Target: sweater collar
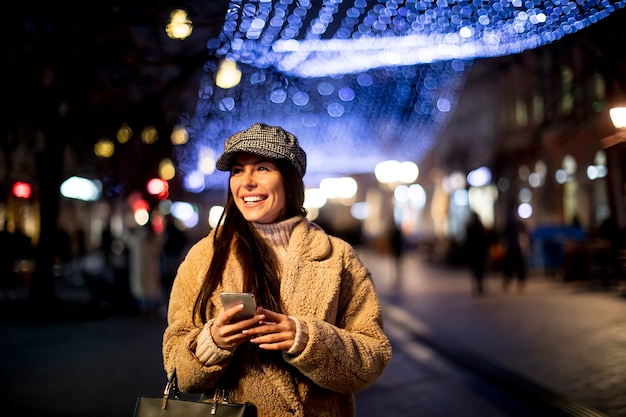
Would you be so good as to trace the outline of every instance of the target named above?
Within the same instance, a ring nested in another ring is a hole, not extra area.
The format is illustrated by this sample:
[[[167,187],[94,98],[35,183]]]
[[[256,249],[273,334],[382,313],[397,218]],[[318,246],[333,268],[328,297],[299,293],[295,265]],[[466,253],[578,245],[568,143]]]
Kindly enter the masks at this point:
[[[302,221],[303,217],[299,216],[296,216],[285,220],[273,223],[258,223],[254,222],[252,223],[260,234],[274,247],[284,248],[288,247],[291,234],[295,226]]]
[[[276,250],[280,250],[285,255],[289,246],[294,246],[291,250],[298,254],[298,258],[302,260],[317,261],[325,259],[329,257],[332,249],[329,236],[316,224],[309,221],[306,217],[300,216],[296,216],[280,222],[268,224],[252,223],[261,235],[267,239],[269,244]],[[281,242],[288,246],[277,246],[275,242]]]

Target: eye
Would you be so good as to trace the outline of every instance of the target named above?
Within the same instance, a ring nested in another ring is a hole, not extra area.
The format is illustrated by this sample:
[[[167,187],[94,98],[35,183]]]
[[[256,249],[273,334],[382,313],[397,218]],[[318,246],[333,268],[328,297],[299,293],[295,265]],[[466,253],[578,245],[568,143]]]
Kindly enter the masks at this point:
[[[231,175],[235,175],[242,172],[242,168],[238,166],[233,166],[231,169]]]
[[[277,170],[277,166],[271,161],[263,161],[262,163],[258,164],[257,169],[257,170],[271,172],[271,171],[275,171]]]

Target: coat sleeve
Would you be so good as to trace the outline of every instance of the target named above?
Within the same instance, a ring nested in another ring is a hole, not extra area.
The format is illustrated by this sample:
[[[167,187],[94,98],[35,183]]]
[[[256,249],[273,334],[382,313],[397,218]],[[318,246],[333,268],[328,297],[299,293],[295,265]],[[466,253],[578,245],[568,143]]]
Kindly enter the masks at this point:
[[[287,357],[286,360],[317,385],[341,393],[354,393],[371,385],[383,372],[391,359],[391,345],[384,332],[381,308],[370,274],[351,247],[343,242],[340,260],[342,265],[335,323],[320,317],[297,317],[308,327],[309,341],[302,353],[294,357]]]
[[[183,392],[204,392],[213,387],[226,368],[232,356],[229,352],[221,349],[213,343],[208,349],[214,349],[213,357],[222,358],[218,363],[208,365],[203,363],[196,357],[195,352],[198,337],[204,326],[200,323],[194,323],[192,319],[193,307],[204,275],[208,267],[211,251],[210,237],[206,237],[193,246],[179,268],[171,290],[167,316],[167,326],[164,332],[162,350],[165,370],[168,376],[176,368],[179,387]]]

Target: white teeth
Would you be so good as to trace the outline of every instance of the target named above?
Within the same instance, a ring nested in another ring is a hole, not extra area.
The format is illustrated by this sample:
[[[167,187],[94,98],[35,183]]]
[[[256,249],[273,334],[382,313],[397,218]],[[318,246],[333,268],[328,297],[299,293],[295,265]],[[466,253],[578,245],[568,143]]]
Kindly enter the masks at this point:
[[[244,197],[244,201],[248,203],[261,201],[262,199],[263,198],[256,196],[252,196],[254,197]]]

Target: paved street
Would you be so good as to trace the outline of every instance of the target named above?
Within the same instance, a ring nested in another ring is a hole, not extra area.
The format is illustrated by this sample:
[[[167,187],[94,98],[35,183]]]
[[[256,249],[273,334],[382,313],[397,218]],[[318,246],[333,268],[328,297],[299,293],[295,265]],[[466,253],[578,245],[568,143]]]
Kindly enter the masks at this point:
[[[394,353],[390,366],[373,386],[357,395],[358,417],[391,415],[425,417],[446,416],[507,417],[551,415],[626,417],[626,300],[616,291],[597,290],[586,283],[564,283],[532,275],[524,292],[503,292],[497,274],[488,278],[488,295],[479,299],[471,296],[469,274],[463,270],[441,269],[425,263],[416,257],[405,257],[400,292],[391,278],[395,275],[391,260],[368,251],[362,251],[364,261],[372,271],[384,304],[386,331],[393,343]],[[165,381],[162,370],[160,344],[165,323],[163,319],[147,320],[127,314],[86,315],[90,310],[79,310],[64,320],[43,317],[39,320],[25,320],[19,308],[5,300],[1,302],[0,345],[2,378],[0,396],[3,401],[3,416],[115,417],[131,416],[137,394],[160,395]]]
[[[516,385],[539,385],[543,395],[550,396],[572,408],[571,415],[604,415],[591,413],[599,411],[613,417],[626,416],[626,300],[619,291],[600,289],[591,282],[563,282],[547,278],[540,274],[532,274],[524,291],[518,292],[514,287],[504,293],[499,274],[491,274],[487,281],[487,296],[479,298],[472,297],[469,272],[462,269],[439,269],[425,263],[416,257],[405,257],[401,285],[384,278],[395,274],[392,260],[364,251],[363,258],[375,277],[379,293],[388,300],[386,311],[388,325],[402,323],[412,329],[412,333],[427,344],[434,345],[440,353],[462,367],[500,377],[507,381],[514,380]],[[442,415],[470,415],[466,412]],[[412,414],[421,416],[439,414]]]

